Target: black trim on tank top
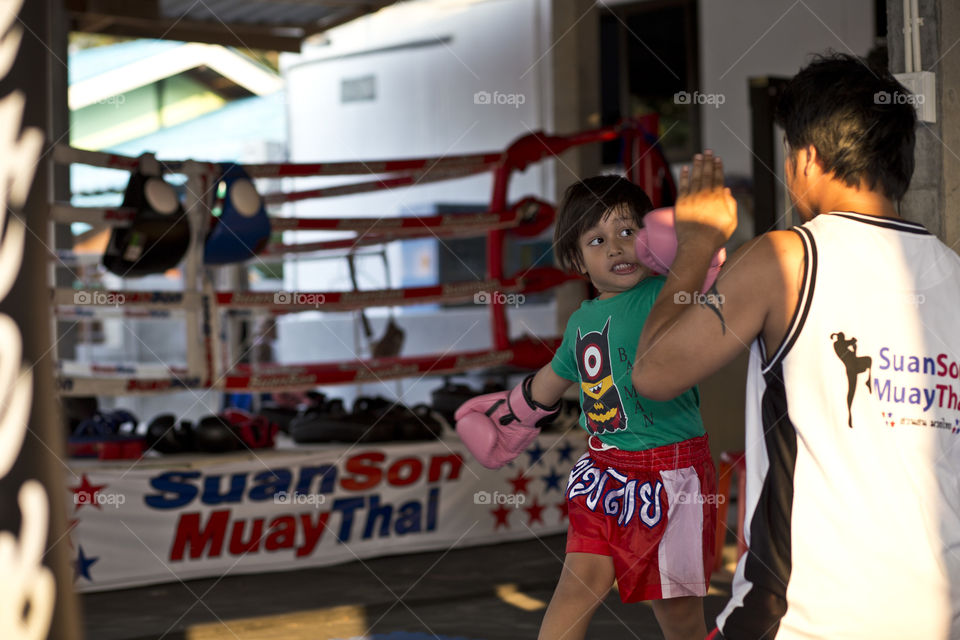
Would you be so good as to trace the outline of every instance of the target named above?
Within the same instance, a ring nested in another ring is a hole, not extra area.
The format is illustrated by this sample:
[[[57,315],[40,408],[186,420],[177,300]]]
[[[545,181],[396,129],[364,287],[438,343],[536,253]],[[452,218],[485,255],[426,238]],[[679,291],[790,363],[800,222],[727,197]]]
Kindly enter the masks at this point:
[[[803,227],[796,227],[790,230],[799,235],[804,249],[804,273],[800,291],[798,295],[797,304],[786,333],[778,349],[771,357],[770,362],[765,362],[761,372],[765,375],[773,367],[781,362],[796,341],[808,315],[814,291],[817,272],[817,250],[815,241],[811,232]]]
[[[826,215],[839,217],[888,229],[921,235],[932,235],[922,224],[901,219],[894,219],[851,212],[837,212]]]
[[[750,533],[750,545],[744,561],[744,577],[751,585],[743,595],[742,602],[727,615],[720,630],[724,638],[731,640],[756,640],[776,637],[780,623],[788,608],[786,594],[792,570],[792,512],[797,451],[797,433],[789,414],[782,367],[779,363],[764,377],[765,388],[762,395],[760,415],[768,464],[751,520],[747,523]]]

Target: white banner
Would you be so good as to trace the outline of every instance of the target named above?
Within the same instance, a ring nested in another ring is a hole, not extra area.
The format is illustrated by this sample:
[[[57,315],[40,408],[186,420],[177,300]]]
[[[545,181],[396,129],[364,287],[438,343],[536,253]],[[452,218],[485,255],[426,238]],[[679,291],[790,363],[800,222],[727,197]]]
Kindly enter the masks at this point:
[[[68,491],[77,591],[85,592],[188,579],[329,565],[377,556],[508,541],[564,532],[567,524],[564,492],[570,468],[585,449],[585,436],[579,431],[566,435],[544,434],[517,460],[496,472],[480,467],[458,440],[366,446],[329,445],[218,456],[179,456],[175,458],[109,462],[77,461]]]

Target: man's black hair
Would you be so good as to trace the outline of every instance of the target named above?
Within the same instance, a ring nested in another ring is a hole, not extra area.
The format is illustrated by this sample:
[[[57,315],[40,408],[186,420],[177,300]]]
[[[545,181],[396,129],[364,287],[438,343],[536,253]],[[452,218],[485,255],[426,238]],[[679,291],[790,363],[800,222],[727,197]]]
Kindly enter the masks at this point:
[[[631,216],[639,227],[643,226],[642,217],[654,208],[648,196],[639,186],[620,176],[612,175],[603,175],[589,178],[571,185],[566,191],[557,215],[554,238],[556,256],[562,268],[579,274],[583,265],[579,239],[584,232],[601,222],[606,216],[614,212],[624,212]]]
[[[817,57],[787,84],[779,97],[776,109],[776,122],[784,128],[791,153],[813,144],[824,169],[849,186],[856,187],[863,181],[872,190],[880,189],[890,200],[899,201],[907,190],[913,172],[916,116],[911,95],[888,71],[870,67],[858,58],[843,53]]]

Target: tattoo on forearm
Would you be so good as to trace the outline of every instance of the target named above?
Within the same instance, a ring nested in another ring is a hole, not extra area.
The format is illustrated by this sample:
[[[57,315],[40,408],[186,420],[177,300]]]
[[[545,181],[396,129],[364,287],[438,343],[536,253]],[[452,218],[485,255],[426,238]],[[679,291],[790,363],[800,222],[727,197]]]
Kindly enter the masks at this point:
[[[722,334],[725,335],[726,329],[725,319],[722,312],[723,300],[723,296],[718,292],[715,281],[705,296],[701,294],[699,304],[715,313],[719,319],[721,323]]]

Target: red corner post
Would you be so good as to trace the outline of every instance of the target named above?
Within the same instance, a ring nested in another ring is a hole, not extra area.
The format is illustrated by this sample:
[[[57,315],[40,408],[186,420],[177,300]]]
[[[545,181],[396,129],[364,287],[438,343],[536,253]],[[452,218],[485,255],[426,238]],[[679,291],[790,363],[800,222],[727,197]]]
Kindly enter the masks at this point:
[[[507,148],[495,170],[492,196],[489,211],[497,212],[509,210],[507,201],[509,182],[512,171],[523,170],[531,164],[549,156],[555,156],[572,147],[615,139],[621,136],[625,130],[635,126],[633,121],[627,120],[614,126],[581,132],[568,136],[552,136],[540,131],[530,133],[517,139]],[[487,277],[493,279],[501,279],[505,276],[503,260],[505,231],[495,230],[488,233],[487,254]],[[492,296],[490,302],[494,348],[500,350],[509,348],[510,344],[504,306],[499,296]]]
[[[489,211],[508,211],[508,193],[511,174],[514,170],[523,170],[529,165],[548,155],[554,155],[574,144],[563,138],[547,135],[541,131],[531,133],[514,140],[506,150],[494,173],[494,181]],[[488,233],[487,254],[487,278],[501,280],[504,276],[504,249],[505,231],[495,230]],[[500,296],[491,296],[490,305],[494,348],[498,350],[508,349],[510,345],[508,326],[505,313],[505,307]]]

